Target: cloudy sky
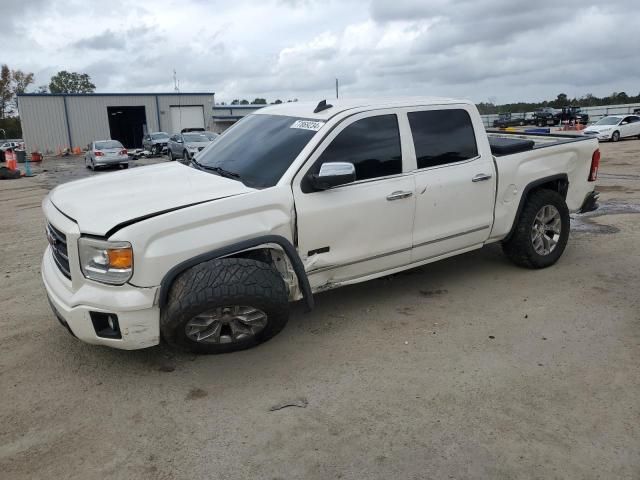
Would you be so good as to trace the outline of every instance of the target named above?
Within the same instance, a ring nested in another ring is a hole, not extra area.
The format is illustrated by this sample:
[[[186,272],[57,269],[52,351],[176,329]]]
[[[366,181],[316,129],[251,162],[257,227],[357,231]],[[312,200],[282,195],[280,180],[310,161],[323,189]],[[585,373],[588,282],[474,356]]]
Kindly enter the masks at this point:
[[[3,33],[0,63],[35,73],[36,85],[47,84],[51,75],[62,69],[89,73],[100,92],[173,91],[173,68],[177,70],[181,91],[215,91],[217,101],[257,97],[310,100],[334,96],[334,78],[340,78],[341,94],[348,97],[378,95],[430,95],[463,97],[478,101],[504,102],[553,98],[559,93],[605,95],[615,91],[640,92],[640,5],[638,0],[297,0],[100,0],[0,0]]]

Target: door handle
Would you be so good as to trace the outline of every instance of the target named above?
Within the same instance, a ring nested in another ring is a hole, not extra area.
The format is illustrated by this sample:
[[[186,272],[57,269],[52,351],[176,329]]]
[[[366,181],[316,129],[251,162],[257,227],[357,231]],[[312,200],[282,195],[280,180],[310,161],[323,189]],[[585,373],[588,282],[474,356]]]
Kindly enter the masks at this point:
[[[408,191],[394,191],[385,198],[389,201],[397,200],[407,198],[412,196],[414,192]]]
[[[472,178],[472,182],[477,182],[484,181],[488,180],[492,178],[492,175],[488,174],[481,173],[476,175]]]

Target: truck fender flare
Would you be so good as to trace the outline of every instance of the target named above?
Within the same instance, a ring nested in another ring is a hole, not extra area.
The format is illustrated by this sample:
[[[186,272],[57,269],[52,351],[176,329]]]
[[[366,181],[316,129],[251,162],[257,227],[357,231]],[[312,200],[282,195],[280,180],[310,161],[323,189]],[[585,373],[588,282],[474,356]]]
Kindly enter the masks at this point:
[[[569,183],[567,174],[563,173],[537,179],[526,185],[522,192],[512,226],[508,234],[503,241],[507,241],[510,239],[514,232],[525,202],[531,190],[541,185],[554,181],[564,181],[566,186],[565,191],[558,192],[566,198]]]
[[[264,235],[228,245],[208,252],[203,253],[179,263],[170,269],[164,276],[160,284],[158,302],[160,309],[166,305],[170,288],[177,276],[186,270],[198,264],[262,245],[269,244],[276,244],[280,246],[287,256],[294,270],[306,304],[308,311],[314,309],[314,300],[313,295],[305,269],[296,249],[290,241],[284,237],[277,235]]]

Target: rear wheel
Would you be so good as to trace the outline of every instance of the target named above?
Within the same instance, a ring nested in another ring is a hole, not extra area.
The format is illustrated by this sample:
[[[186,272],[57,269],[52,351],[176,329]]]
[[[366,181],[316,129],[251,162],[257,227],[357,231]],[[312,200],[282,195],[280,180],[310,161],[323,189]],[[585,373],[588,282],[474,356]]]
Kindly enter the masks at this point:
[[[284,328],[288,320],[289,309],[287,288],[282,278],[274,268],[263,262],[240,258],[223,258],[209,261],[195,266],[178,276],[171,287],[167,305],[161,315],[160,327],[163,338],[172,346],[197,353],[215,354],[236,351],[252,347],[273,337]]]
[[[169,147],[168,152],[169,161],[173,161],[176,159],[173,156],[172,150]]]
[[[186,164],[188,164],[190,160],[188,151],[186,149],[183,153],[183,162]]]
[[[614,131],[611,137],[611,141],[614,142],[618,142],[620,139],[620,135],[619,131]]]
[[[570,225],[569,211],[563,198],[559,193],[551,190],[539,190],[534,192],[528,197],[518,220],[514,231],[510,238],[503,243],[503,249],[507,256],[516,264],[524,267],[536,269],[550,266],[557,262],[564,251],[568,240]]]

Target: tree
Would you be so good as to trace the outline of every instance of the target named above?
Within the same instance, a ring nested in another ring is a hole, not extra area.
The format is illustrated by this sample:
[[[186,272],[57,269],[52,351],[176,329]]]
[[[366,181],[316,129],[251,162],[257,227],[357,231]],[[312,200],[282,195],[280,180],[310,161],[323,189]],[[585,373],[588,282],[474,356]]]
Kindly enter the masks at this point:
[[[238,99],[234,99],[231,103],[231,105],[238,105],[240,102],[240,100]]]
[[[248,105],[249,103],[249,101],[245,99],[243,99],[240,101],[240,105]]]
[[[20,70],[12,70],[13,84],[13,91],[16,96],[25,92],[27,87],[34,82],[34,73],[25,73]]]
[[[60,93],[94,93],[96,86],[92,83],[89,75],[85,73],[68,72],[64,70],[62,70],[52,77],[49,86],[50,92],[55,94]]]
[[[12,99],[11,84],[11,72],[8,66],[5,63],[0,70],[0,119],[5,118],[10,105]]]
[[[20,70],[10,70],[7,64],[0,67],[0,119],[8,117],[16,111],[17,107],[17,95],[25,92],[28,86],[34,82],[34,73],[26,73]]]
[[[281,104],[283,103],[282,100],[278,99],[276,99],[274,103],[275,104]]]
[[[49,93],[48,86],[46,85],[42,85],[38,86],[35,93],[41,94],[45,94]]]
[[[251,103],[251,104],[260,105],[266,105],[267,103],[266,99],[262,98],[255,98]]]

